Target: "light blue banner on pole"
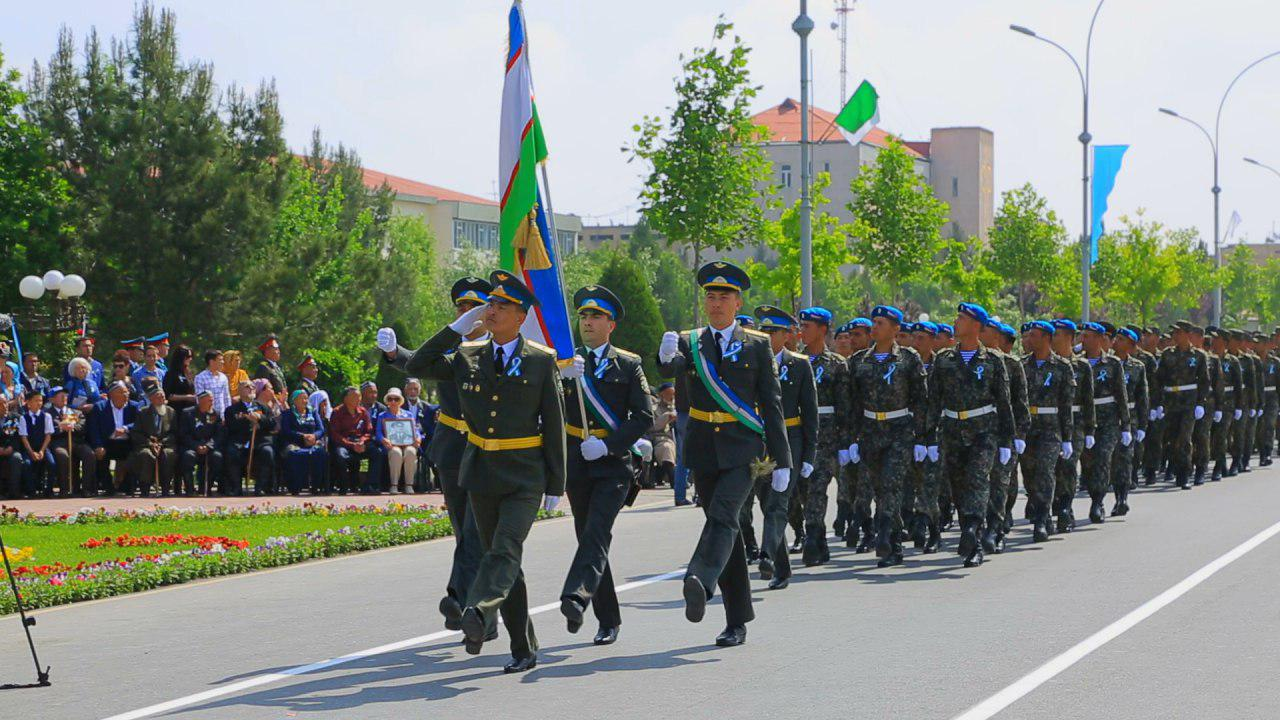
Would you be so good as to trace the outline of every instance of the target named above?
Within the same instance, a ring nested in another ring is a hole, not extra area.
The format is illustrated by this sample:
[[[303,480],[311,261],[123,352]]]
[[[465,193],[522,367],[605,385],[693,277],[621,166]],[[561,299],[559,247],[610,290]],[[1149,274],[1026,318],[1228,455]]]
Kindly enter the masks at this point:
[[[1121,168],[1123,157],[1129,145],[1095,145],[1094,150],[1094,159],[1092,195],[1091,265],[1098,260],[1098,241],[1105,231],[1104,218],[1108,208],[1108,198],[1114,188],[1117,176]]]

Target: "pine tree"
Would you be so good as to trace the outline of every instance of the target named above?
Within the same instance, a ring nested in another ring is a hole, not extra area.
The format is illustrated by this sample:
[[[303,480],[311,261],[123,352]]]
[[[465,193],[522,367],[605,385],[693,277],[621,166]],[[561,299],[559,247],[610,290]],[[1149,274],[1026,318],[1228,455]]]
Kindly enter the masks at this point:
[[[599,283],[613,292],[625,306],[625,316],[613,334],[611,342],[617,346],[638,354],[643,358],[646,375],[652,378],[658,377],[655,361],[655,356],[664,328],[658,305],[646,281],[643,269],[634,261],[622,254],[615,253],[603,270]]]

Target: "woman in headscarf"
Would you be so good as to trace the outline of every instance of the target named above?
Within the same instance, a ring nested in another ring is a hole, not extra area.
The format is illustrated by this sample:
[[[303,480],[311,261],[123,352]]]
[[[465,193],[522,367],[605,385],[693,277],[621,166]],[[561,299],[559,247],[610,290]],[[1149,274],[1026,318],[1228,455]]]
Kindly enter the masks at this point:
[[[327,423],[330,418],[332,410],[330,398],[326,390],[317,390],[309,395],[308,400],[310,407],[319,414],[322,419]]]
[[[325,433],[325,424],[318,411],[312,409],[306,390],[297,389],[290,394],[291,408],[283,414],[281,422],[281,440],[283,444],[284,467],[288,490],[293,495],[299,495],[303,488],[309,487],[313,495],[327,493],[325,470],[327,463],[327,453],[323,445]]]
[[[236,350],[228,350],[223,353],[223,368],[222,372],[227,377],[231,397],[235,397],[241,382],[249,381],[250,379],[246,371],[241,367],[242,359],[242,355],[240,351]]]

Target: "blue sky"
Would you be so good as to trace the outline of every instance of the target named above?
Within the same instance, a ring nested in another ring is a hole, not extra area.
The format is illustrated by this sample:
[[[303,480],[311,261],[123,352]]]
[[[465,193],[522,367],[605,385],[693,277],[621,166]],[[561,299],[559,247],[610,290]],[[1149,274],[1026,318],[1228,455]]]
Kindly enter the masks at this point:
[[[290,145],[302,149],[315,126],[330,140],[355,147],[368,167],[481,195],[495,193],[505,0],[243,1],[170,0],[159,4],[177,11],[183,54],[213,62],[218,82],[255,86],[263,77],[277,80]],[[982,125],[995,131],[997,191],[1030,181],[1046,194],[1073,233],[1079,232],[1079,84],[1068,60],[1053,48],[1007,30],[1009,23],[1028,25],[1081,55],[1093,0],[859,0],[851,17],[850,88],[866,76],[882,93],[881,126],[911,139],[926,138],[931,126]],[[618,149],[632,138],[631,126],[644,114],[660,113],[670,104],[678,54],[708,40],[717,15],[724,12],[754,49],[751,68],[761,89],[760,108],[798,94],[798,45],[789,28],[799,3],[785,0],[592,0],[527,0],[533,70],[550,149],[556,209],[604,221],[634,221],[641,170]],[[1211,155],[1205,138],[1190,125],[1156,113],[1165,105],[1210,126],[1226,83],[1248,62],[1279,48],[1280,4],[1254,0],[1107,0],[1094,37],[1092,129],[1096,142],[1132,144],[1111,203],[1115,217],[1146,207],[1147,217],[1212,236]],[[1280,223],[1280,178],[1241,161],[1246,154],[1280,168],[1280,57],[1254,68],[1234,89],[1222,118],[1223,226],[1234,210],[1244,218],[1237,235],[1259,242]],[[128,31],[132,2],[63,0],[8,8],[0,39],[7,63],[25,71],[51,54],[59,26],[66,24],[81,39],[92,26],[108,37]],[[816,104],[838,110],[838,52],[831,1],[813,0]]]

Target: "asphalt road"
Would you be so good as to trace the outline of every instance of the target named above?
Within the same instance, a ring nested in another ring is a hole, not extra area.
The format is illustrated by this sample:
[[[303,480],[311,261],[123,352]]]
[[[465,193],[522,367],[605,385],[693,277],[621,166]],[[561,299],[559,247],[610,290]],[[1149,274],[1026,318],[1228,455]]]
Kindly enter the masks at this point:
[[[951,551],[923,557],[909,550],[905,566],[880,571],[872,558],[836,546],[830,566],[798,571],[789,590],[771,593],[756,579],[757,616],[744,647],[719,649],[712,643],[724,620],[717,600],[698,626],[684,621],[678,574],[700,531],[701,513],[693,508],[671,508],[668,493],[647,493],[617,523],[613,555],[615,577],[637,585],[622,592],[624,622],[618,644],[600,649],[592,645],[593,619],[576,635],[567,634],[555,603],[574,542],[569,518],[535,524],[524,557],[532,602],[546,608],[533,618],[542,644],[539,667],[523,675],[504,676],[505,635],[475,658],[464,653],[457,634],[443,632],[435,607],[447,571],[451,541],[437,541],[39,612],[35,632],[42,659],[53,667],[53,687],[6,691],[0,698],[4,718],[390,718],[417,717],[645,718],[677,716],[923,718],[978,718],[1280,718],[1275,679],[1280,668],[1280,539],[1280,469],[1268,468],[1185,492],[1162,486],[1133,494],[1131,515],[1034,545],[1024,522],[1013,530],[1009,551],[969,571]],[[0,682],[27,682],[33,673],[16,617],[0,620]],[[1076,515],[1087,517],[1087,500],[1080,500]]]

